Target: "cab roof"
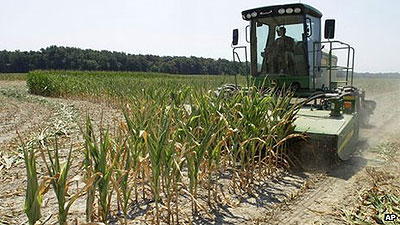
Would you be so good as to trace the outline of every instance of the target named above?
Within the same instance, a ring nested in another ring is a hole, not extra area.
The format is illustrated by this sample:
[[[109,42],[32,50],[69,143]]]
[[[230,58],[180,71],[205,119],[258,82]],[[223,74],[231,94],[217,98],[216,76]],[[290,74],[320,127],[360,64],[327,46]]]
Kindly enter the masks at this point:
[[[255,18],[270,17],[280,16],[295,15],[302,15],[307,14],[320,18],[322,17],[322,13],[318,10],[313,7],[306,4],[298,3],[294,4],[291,4],[277,5],[262,7],[246,10],[242,12],[242,16],[244,20],[250,20]]]

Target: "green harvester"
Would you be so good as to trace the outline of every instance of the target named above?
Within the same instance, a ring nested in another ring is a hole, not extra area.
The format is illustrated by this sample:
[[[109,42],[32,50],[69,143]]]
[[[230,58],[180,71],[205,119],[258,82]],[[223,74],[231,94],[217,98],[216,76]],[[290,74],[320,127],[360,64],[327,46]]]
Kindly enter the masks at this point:
[[[330,164],[334,161],[347,160],[354,153],[359,134],[360,126],[366,126],[376,105],[375,101],[365,100],[365,92],[353,86],[353,80],[355,49],[348,44],[334,39],[335,27],[335,20],[330,19],[326,20],[324,33],[325,41],[321,41],[321,21],[322,13],[308,4],[295,4],[277,5],[250,9],[242,12],[242,18],[250,23],[245,30],[247,44],[238,46],[239,34],[238,29],[233,30],[233,39],[232,44],[234,61],[241,61],[239,55],[243,50],[247,64],[248,47],[250,54],[250,75],[247,80],[261,89],[278,88],[290,88],[295,94],[295,99],[304,104],[298,113],[298,117],[295,123],[297,132],[306,134],[307,139],[293,143],[294,151],[303,164],[314,165],[319,163],[323,165]],[[340,61],[337,55],[344,56]]]

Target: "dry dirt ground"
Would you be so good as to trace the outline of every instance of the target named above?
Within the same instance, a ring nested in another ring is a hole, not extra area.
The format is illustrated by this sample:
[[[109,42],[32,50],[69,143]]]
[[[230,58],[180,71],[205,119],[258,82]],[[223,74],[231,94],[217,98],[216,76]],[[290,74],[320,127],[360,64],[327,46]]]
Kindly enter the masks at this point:
[[[284,173],[257,188],[256,192],[251,195],[242,197],[238,204],[223,207],[213,214],[213,219],[200,219],[192,222],[199,224],[205,223],[220,224],[346,224],[341,215],[342,210],[354,208],[360,194],[371,187],[372,183],[368,171],[372,168],[384,170],[400,177],[399,158],[399,151],[389,156],[379,151],[386,146],[396,146],[400,143],[397,139],[400,135],[400,106],[400,91],[394,90],[381,90],[368,97],[378,102],[378,106],[371,120],[371,127],[362,130],[361,137],[357,152],[353,158],[340,164],[336,168],[325,173]],[[94,121],[99,121],[103,118],[107,118],[106,124],[110,124],[121,119],[120,111],[104,103],[81,100],[46,98],[28,95],[24,81],[0,81],[0,224],[19,224],[26,223],[27,219],[23,211],[26,182],[23,158],[18,147],[21,142],[20,137],[25,142],[36,139],[59,132],[65,133],[65,142],[71,140],[78,145],[81,141],[79,130],[79,126],[89,114]],[[49,218],[48,224],[53,224],[56,220],[55,198],[50,191],[43,199],[43,217]],[[84,220],[83,200],[79,200],[71,211],[72,217],[77,217],[80,222]],[[78,153],[71,174],[79,174]]]
[[[27,93],[26,86],[24,81],[0,81],[0,192],[0,224],[22,224],[28,222],[24,212],[24,203],[26,183],[25,168],[22,152],[18,147],[23,143],[27,143],[31,141],[39,141],[43,139],[47,136],[52,136],[62,133],[61,138],[60,143],[74,143],[74,147],[78,149],[82,142],[80,133],[79,126],[83,124],[88,114],[93,121],[103,121],[104,124],[109,124],[122,119],[121,112],[106,104],[97,102],[97,103],[79,100],[71,100],[52,98],[46,98],[39,96],[32,96]],[[56,203],[54,194],[50,190],[43,199],[43,209],[42,216],[49,218],[50,223],[56,220],[55,207]],[[80,152],[73,152],[74,163],[71,169],[71,174],[75,175],[79,174]],[[75,207],[71,207],[71,213],[84,218],[83,214],[84,210],[79,209],[83,202],[78,200]],[[38,170],[44,173],[44,165],[39,157],[38,162]],[[64,148],[62,154],[66,154],[69,146]]]

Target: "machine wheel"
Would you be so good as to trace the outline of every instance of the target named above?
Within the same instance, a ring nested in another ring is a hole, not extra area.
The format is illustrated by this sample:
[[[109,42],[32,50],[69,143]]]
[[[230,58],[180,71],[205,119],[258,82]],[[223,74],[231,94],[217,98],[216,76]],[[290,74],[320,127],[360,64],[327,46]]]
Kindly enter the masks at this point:
[[[368,113],[364,112],[360,114],[360,125],[363,127],[368,127],[370,119],[370,115]]]
[[[364,100],[361,105],[360,116],[360,125],[363,127],[368,127],[369,125],[370,119],[370,115],[374,113],[373,112],[376,107],[376,102],[369,100]]]
[[[241,87],[239,86],[234,85],[236,84],[225,84],[219,87],[214,91],[214,95],[217,96],[218,96],[222,93],[224,93],[224,95],[229,95],[241,89]]]
[[[300,88],[300,84],[297,82],[293,82],[290,86],[291,91],[294,92],[298,91]]]

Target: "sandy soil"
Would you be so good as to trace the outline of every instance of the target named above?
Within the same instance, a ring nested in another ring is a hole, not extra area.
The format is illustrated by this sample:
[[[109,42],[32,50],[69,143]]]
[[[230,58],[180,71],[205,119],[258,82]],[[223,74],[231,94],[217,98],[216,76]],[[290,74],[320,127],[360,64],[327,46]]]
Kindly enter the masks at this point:
[[[351,160],[342,163],[327,173],[293,173],[283,172],[278,176],[259,186],[252,195],[242,196],[240,202],[211,212],[213,216],[213,220],[201,218],[193,222],[199,224],[207,223],[218,224],[255,224],[343,224],[339,214],[342,207],[352,207],[360,193],[371,186],[367,171],[371,167],[384,168],[390,171],[398,170],[398,164],[395,160],[390,163],[374,149],[378,146],[389,143],[398,143],[400,128],[400,107],[392,107],[400,104],[400,91],[391,90],[369,97],[379,104],[371,120],[371,126],[367,129],[363,129],[357,153]],[[24,163],[18,146],[20,142],[16,130],[20,133],[25,142],[40,137],[42,133],[63,132],[67,135],[62,139],[66,142],[72,138],[77,145],[81,142],[79,126],[89,114],[93,121],[99,121],[103,118],[108,118],[104,123],[110,125],[122,118],[121,111],[103,103],[97,103],[81,100],[46,98],[28,95],[23,81],[0,81],[0,213],[0,224],[19,224],[27,222],[23,209],[25,189],[26,184]],[[49,193],[44,200],[43,216],[46,217],[54,213],[55,200],[53,195]],[[84,219],[82,206],[84,202],[80,199],[70,212],[76,217]],[[76,152],[76,163],[71,174],[79,174],[79,154]],[[53,216],[49,221],[54,222],[57,216]]]

